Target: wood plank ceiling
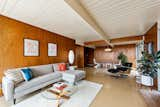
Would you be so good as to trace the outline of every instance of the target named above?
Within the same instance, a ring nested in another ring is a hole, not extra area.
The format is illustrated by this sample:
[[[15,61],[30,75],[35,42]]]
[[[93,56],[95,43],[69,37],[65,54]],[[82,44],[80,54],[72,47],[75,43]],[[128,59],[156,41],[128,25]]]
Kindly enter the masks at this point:
[[[0,14],[32,25],[45,29],[49,31],[53,32],[75,39],[78,44],[82,44],[87,41],[94,41],[104,39],[104,40],[116,38],[125,37],[136,35],[143,35],[151,26],[157,22],[160,14],[160,0],[103,0],[0,0]],[[72,8],[73,3],[70,4],[66,1],[78,1],[83,9],[89,14],[87,15],[86,13],[84,18],[80,11],[79,12]],[[90,19],[86,18],[89,16]]]

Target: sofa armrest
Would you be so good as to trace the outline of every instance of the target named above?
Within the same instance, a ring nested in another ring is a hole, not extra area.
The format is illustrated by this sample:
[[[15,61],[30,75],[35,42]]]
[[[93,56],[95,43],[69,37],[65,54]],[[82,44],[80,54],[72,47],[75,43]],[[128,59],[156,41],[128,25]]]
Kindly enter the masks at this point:
[[[2,80],[2,90],[6,101],[9,101],[14,99],[14,82],[6,77],[3,77]]]

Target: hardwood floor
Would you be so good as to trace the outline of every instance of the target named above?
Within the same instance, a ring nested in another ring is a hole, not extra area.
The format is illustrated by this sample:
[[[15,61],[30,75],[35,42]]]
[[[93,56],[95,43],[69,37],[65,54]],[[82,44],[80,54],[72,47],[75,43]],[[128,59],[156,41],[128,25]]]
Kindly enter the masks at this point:
[[[122,78],[116,79],[107,75],[103,73],[94,73],[95,69],[91,68],[84,69],[87,71],[87,80],[92,81],[103,84],[103,87],[99,94],[97,96],[94,101],[91,105],[91,107],[125,107],[148,107],[143,98],[140,94],[138,90],[137,89],[134,78],[130,77],[126,78]]]
[[[157,91],[152,91],[154,94],[149,93],[148,90],[144,90],[138,91],[140,90],[136,87],[135,80],[133,77],[123,78],[116,79],[105,74],[106,73],[100,73],[102,72],[95,73],[95,69],[91,68],[85,68],[84,70],[86,71],[87,75],[87,80],[103,84],[103,86],[101,90],[96,97],[92,103],[90,107],[158,107],[158,103],[155,102],[159,101],[159,99],[160,97],[153,98],[153,95],[157,96],[160,95],[159,93],[155,93]],[[0,107],[11,107],[5,102],[3,97],[0,97]],[[145,94],[140,93],[140,92],[144,92]]]
[[[151,91],[150,89],[141,89],[140,92],[144,98],[148,106],[149,107],[160,107],[160,92],[158,92],[154,90]]]

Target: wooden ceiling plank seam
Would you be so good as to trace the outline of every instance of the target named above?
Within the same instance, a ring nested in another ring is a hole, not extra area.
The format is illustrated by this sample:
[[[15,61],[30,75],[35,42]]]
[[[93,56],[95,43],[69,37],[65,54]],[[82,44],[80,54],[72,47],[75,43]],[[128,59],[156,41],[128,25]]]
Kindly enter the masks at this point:
[[[156,18],[158,13],[160,1],[158,0],[140,0],[142,1],[136,0],[124,0],[123,2],[120,0],[113,0],[113,2],[108,0],[102,0],[98,2],[100,3],[92,2],[96,0],[78,0],[81,1],[84,6],[88,9],[90,13],[93,13],[93,15],[97,21],[103,28],[106,31],[109,36],[110,34],[109,32],[111,28],[107,28],[106,26],[115,25],[112,28],[121,27],[121,26],[119,26],[117,27],[117,23],[121,23],[123,29],[124,28],[122,23],[120,22],[124,22],[124,25],[129,25],[131,24],[130,28],[128,28],[134,31],[132,32],[126,32],[126,34],[131,35],[133,34],[138,35],[143,35],[145,30],[146,31],[147,31],[146,27],[151,25],[152,22],[152,24],[157,20]],[[137,25],[139,24],[127,22],[126,21],[130,19],[131,19],[138,22],[141,22],[142,26]],[[116,35],[117,31],[115,31],[117,30],[113,31],[113,35],[115,38],[120,37]],[[100,16],[101,12],[103,14],[104,14],[102,11],[103,11],[108,14]],[[109,18],[112,23],[108,23],[106,22]],[[137,29],[141,27],[143,27],[143,29],[139,30]],[[122,13],[121,15],[117,15],[118,13]],[[111,13],[111,15],[109,15],[109,10]],[[126,31],[122,31],[122,35],[124,32]],[[122,8],[126,6],[126,8]],[[119,7],[120,9],[120,10],[118,9]],[[135,33],[132,33],[134,32],[135,30]],[[99,12],[100,14],[98,14]],[[113,8],[114,7],[116,8]],[[140,11],[142,12],[139,12]]]
[[[118,12],[121,8],[124,9],[124,7],[127,11],[131,10],[138,8],[142,8],[146,7],[145,3],[140,3],[139,4],[139,0],[135,1],[134,2],[134,6],[132,2],[132,4],[124,4],[126,5],[122,4],[124,5],[119,5],[117,6],[116,4],[116,7],[114,3],[113,7],[114,5],[115,7],[114,9],[111,5],[110,7],[109,6],[102,8],[99,12],[100,13],[105,13],[103,12],[109,13],[113,13],[117,12],[118,9]],[[150,2],[145,1],[143,1],[147,3],[146,4]],[[125,6],[127,5],[132,5],[130,6]],[[108,7],[111,8],[109,10]],[[157,3],[159,3],[158,1]],[[153,4],[155,4],[154,2]],[[150,4],[149,3],[149,5],[150,5]],[[107,11],[106,9],[107,8]],[[115,9],[116,8],[116,11]],[[129,10],[127,10],[127,9],[128,9]]]
[[[114,22],[113,24],[115,24],[121,21],[121,18],[119,17],[124,17],[131,15],[137,15],[136,12],[137,14],[137,10],[132,8],[132,10],[131,8],[132,12],[123,12],[123,14],[121,13],[122,11],[118,13],[120,14],[115,13],[112,11],[113,12],[110,11],[111,14],[110,14],[107,12],[106,14],[102,15],[103,16],[99,15],[97,16],[102,16],[100,17],[107,15],[115,16],[115,15],[117,16],[111,19],[115,21]],[[149,9],[147,8],[152,8],[158,6],[160,6],[160,2],[155,3],[157,4],[152,3],[155,5],[147,6],[142,5],[141,9],[145,10],[144,9],[144,8]],[[138,6],[136,7],[134,8],[136,8],[140,9],[139,8]],[[100,13],[102,12],[97,12]],[[140,4],[139,6],[141,6]],[[128,7],[127,6],[127,8],[128,8]],[[105,10],[106,10],[106,9],[105,8]],[[131,17],[132,16],[130,16],[130,17]]]

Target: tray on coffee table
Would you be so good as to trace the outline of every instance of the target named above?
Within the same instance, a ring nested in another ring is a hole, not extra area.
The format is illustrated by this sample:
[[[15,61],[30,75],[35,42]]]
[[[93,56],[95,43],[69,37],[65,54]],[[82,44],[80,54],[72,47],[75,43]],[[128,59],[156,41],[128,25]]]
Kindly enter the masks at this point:
[[[41,95],[43,98],[50,100],[58,100],[59,98],[57,97],[60,97],[64,99],[69,99],[71,95],[75,93],[76,92],[78,88],[77,85],[72,85],[68,83],[63,82],[59,82],[54,84],[52,84],[54,85],[50,88],[42,92]],[[61,88],[57,87],[61,85],[58,84],[63,84],[64,85],[64,89],[63,87]]]

